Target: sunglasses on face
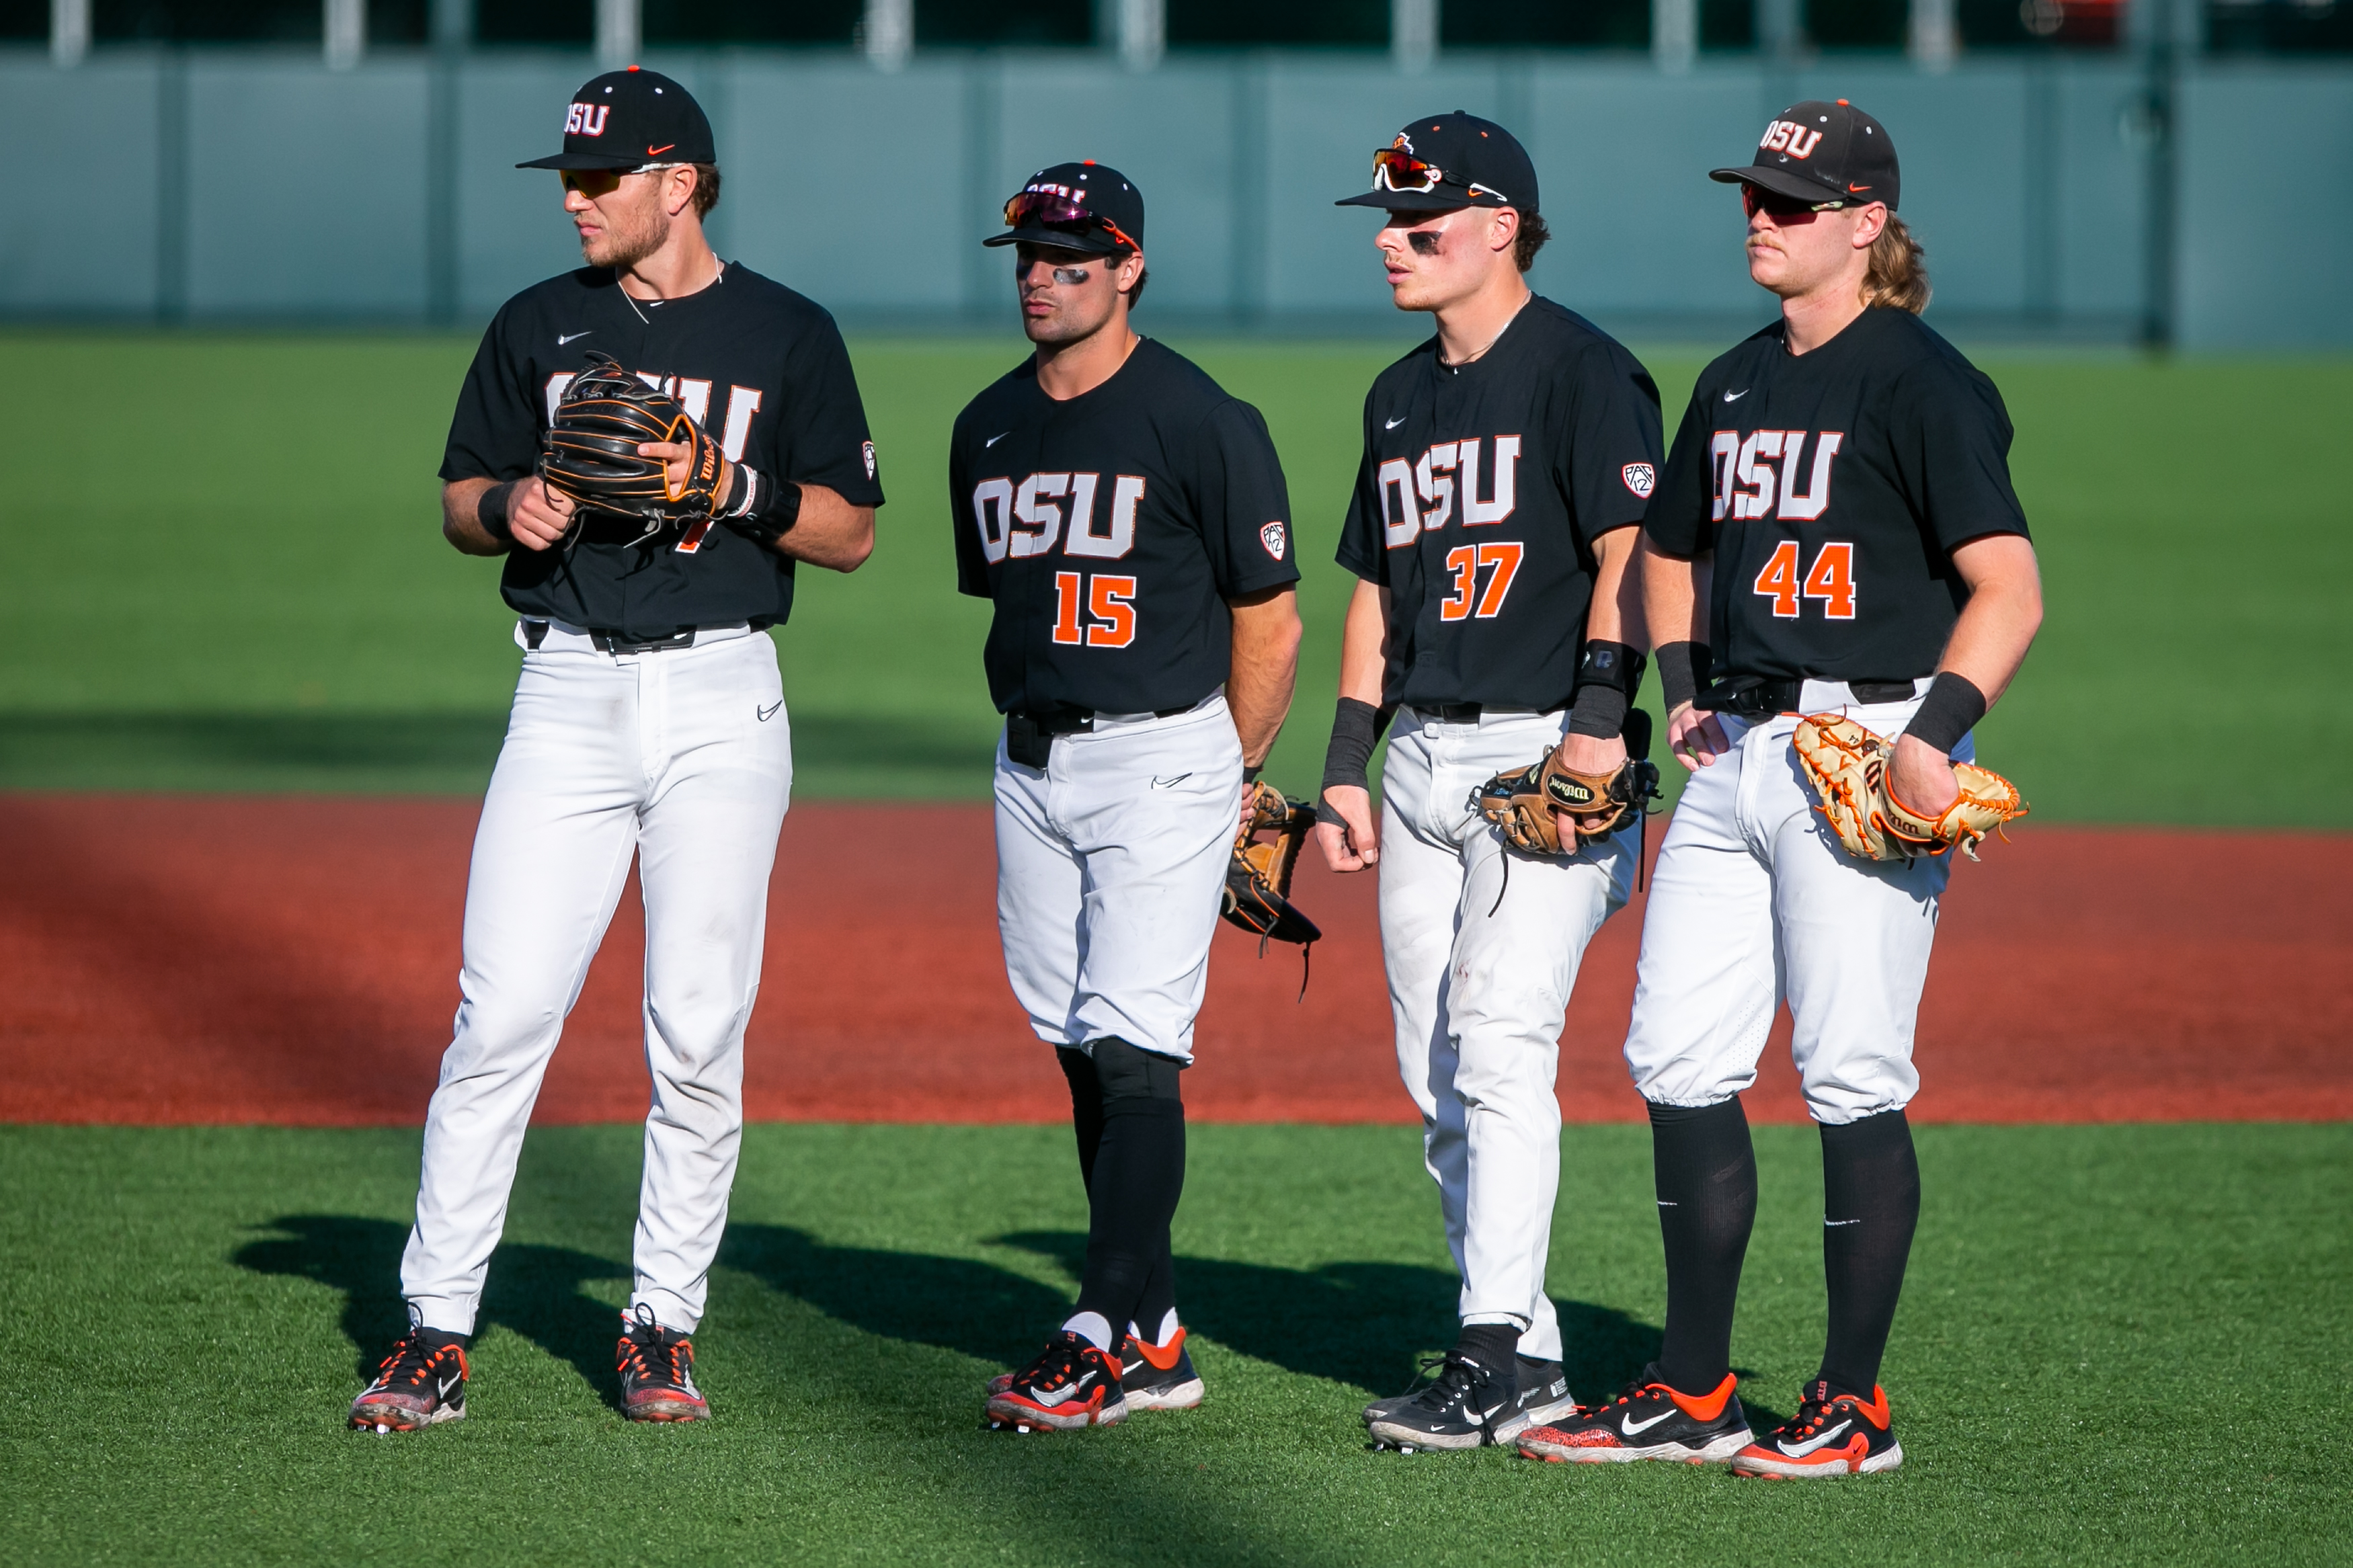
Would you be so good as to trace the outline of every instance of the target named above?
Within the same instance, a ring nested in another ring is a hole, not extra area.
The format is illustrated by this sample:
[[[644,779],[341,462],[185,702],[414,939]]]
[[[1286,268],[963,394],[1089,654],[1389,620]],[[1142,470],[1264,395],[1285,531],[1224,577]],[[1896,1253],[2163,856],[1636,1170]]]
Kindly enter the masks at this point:
[[[683,166],[676,163],[659,163],[644,164],[631,169],[570,170],[558,171],[563,186],[567,193],[576,192],[592,200],[598,199],[617,189],[624,178],[629,175],[650,173]]]
[[[1744,213],[1752,217],[1761,210],[1779,222],[1820,212],[1841,210],[1847,204],[1842,200],[1833,200],[1818,204],[1810,204],[1773,193],[1764,192],[1754,186],[1742,184]]]
[[[1009,229],[1035,226],[1090,228],[1105,232],[1125,248],[1140,251],[1142,247],[1124,233],[1113,221],[1092,211],[1075,200],[1048,192],[1022,192],[1007,202],[1002,217]]]

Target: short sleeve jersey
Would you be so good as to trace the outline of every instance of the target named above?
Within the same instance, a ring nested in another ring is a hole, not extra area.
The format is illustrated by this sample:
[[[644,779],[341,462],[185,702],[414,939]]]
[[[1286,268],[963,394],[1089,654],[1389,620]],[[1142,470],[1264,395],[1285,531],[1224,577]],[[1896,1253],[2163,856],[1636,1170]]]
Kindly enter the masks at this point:
[[[1873,309],[1813,352],[1791,356],[1778,321],[1719,358],[1700,375],[1645,527],[1659,548],[1681,557],[1714,551],[1709,640],[1715,671],[1764,678],[1897,681],[1932,674],[1968,591],[1951,563],[1953,548],[1988,534],[2029,532],[2006,466],[2013,429],[1994,384],[1915,315],[1899,309]]]
[[[804,297],[737,264],[726,265],[718,282],[693,294],[661,302],[630,300],[606,268],[585,268],[542,282],[510,300],[489,326],[461,389],[439,475],[446,480],[480,477],[506,481],[533,473],[553,410],[590,350],[602,350],[650,384],[665,386],[735,461],[746,462],[770,479],[827,486],[858,507],[881,504],[873,448],[846,348],[829,314]],[[651,640],[697,626],[783,624],[792,607],[794,562],[723,526],[666,531],[640,542],[638,520],[589,512],[565,544],[542,552],[515,547],[505,558],[501,592],[518,613]]]
[[[950,453],[950,494],[960,590],[995,602],[984,661],[998,710],[1159,711],[1192,706],[1218,689],[1230,673],[1231,600],[1298,580],[1284,474],[1262,417],[1182,356],[1147,338],[1109,380],[1078,397],[1057,401],[1040,389],[1029,360],[976,396],[955,421]]]
[[[1621,345],[1572,311],[1534,297],[1484,354],[1458,369],[1441,363],[1434,337],[1381,373],[1365,403],[1362,462],[1336,557],[1342,567],[1391,592],[1384,703],[1427,706],[1469,702],[1553,711],[1568,702],[1578,667],[1601,536],[1641,522],[1662,452],[1659,393],[1648,373]]]

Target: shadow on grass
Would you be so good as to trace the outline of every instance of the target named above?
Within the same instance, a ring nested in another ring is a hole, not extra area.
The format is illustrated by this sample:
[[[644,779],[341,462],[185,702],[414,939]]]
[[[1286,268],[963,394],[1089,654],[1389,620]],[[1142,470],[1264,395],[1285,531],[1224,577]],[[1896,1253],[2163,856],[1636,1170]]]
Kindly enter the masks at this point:
[[[505,712],[406,713],[299,712],[272,713],[0,714],[0,789],[78,789],[306,790],[478,795],[486,787],[507,727]],[[811,713],[792,718],[797,771],[823,784],[873,775],[886,782],[881,794],[937,793],[987,795],[997,729],[988,714],[954,719]],[[886,787],[892,778],[910,781],[906,789]]]
[[[374,1377],[378,1361],[408,1327],[396,1269],[408,1230],[397,1222],[345,1215],[300,1215],[279,1217],[264,1227],[283,1234],[248,1243],[235,1253],[232,1262],[253,1272],[313,1280],[343,1293],[342,1329],[355,1349],[355,1371],[363,1382]],[[476,1332],[494,1324],[509,1328],[574,1366],[607,1404],[617,1408],[618,1390],[612,1370],[618,1324],[614,1308],[583,1290],[586,1282],[629,1278],[628,1266],[568,1248],[508,1242],[500,1245],[493,1258]]]

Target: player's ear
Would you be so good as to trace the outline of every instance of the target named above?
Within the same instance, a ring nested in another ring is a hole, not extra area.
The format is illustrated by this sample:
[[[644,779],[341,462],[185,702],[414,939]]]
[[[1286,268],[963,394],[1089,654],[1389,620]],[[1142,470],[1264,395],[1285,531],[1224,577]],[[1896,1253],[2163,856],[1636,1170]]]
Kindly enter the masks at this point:
[[[1874,202],[1861,209],[1858,214],[1852,238],[1852,248],[1868,249],[1886,228],[1888,210],[1884,204]]]
[[[664,171],[663,205],[667,215],[673,219],[679,216],[691,205],[694,189],[700,179],[699,173],[691,165],[678,165]]]
[[[1521,216],[1515,208],[1502,207],[1492,210],[1488,243],[1492,252],[1510,253],[1517,237]]]

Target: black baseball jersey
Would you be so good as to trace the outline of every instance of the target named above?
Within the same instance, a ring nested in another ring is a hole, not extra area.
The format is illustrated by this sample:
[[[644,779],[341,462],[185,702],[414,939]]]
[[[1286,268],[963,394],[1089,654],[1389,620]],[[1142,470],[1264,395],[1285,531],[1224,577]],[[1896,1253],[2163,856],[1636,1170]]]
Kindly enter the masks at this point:
[[[1954,547],[1987,534],[2029,532],[2006,466],[2013,429],[1995,385],[1924,321],[1905,310],[1871,309],[1828,342],[1801,356],[1787,353],[1782,322],[1758,332],[1711,364],[1699,378],[1645,527],[1659,547],[1680,557],[1714,550],[1709,638],[1715,670],[1738,676],[1894,681],[1932,675],[1968,591],[1950,561]]]
[[[1073,707],[1105,712],[1156,711],[1189,706],[1212,693],[1230,673],[1231,617],[1227,600],[1297,581],[1284,475],[1262,417],[1182,356],[1147,338],[1108,381],[1080,396],[1058,402],[1040,390],[1031,359],[976,396],[955,421],[949,475],[960,590],[996,605],[984,658],[993,697],[1000,712]]]
[[[738,264],[726,264],[718,282],[693,294],[661,302],[630,300],[606,268],[583,268],[538,284],[510,300],[489,327],[461,389],[439,475],[446,480],[481,477],[505,481],[532,474],[554,406],[590,349],[603,350],[648,382],[664,385],[722,445],[725,454],[775,479],[827,486],[858,507],[881,504],[875,457],[846,349],[830,315],[807,298]],[[514,547],[505,558],[502,597],[519,613],[650,640],[693,626],[749,621],[754,627],[784,623],[792,605],[794,562],[723,526],[670,530],[633,545],[645,528],[637,520],[596,512],[584,516],[567,542],[543,552]]]
[[[1364,405],[1364,458],[1337,553],[1340,565],[1391,592],[1384,703],[1428,706],[1462,702],[1555,710],[1568,702],[1580,658],[1600,536],[1641,521],[1662,453],[1660,396],[1649,374],[1621,345],[1575,313],[1536,296],[1482,356],[1457,369],[1441,363],[1434,336],[1380,374]]]

